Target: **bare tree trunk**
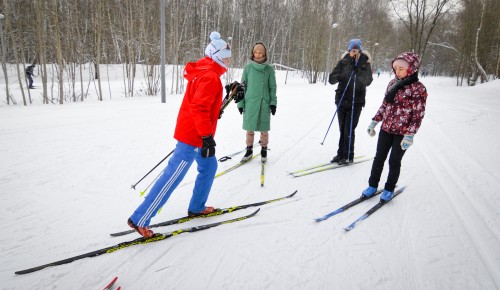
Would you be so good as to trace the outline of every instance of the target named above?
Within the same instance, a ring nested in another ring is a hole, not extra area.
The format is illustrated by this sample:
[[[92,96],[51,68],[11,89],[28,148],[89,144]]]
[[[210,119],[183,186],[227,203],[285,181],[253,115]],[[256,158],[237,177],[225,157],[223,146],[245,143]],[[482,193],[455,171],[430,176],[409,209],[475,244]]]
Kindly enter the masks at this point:
[[[56,50],[56,59],[58,64],[58,68],[57,70],[58,74],[59,96],[59,104],[64,104],[64,78],[63,80],[64,67],[62,55],[61,34],[61,30],[60,26],[58,6],[58,0],[53,0],[52,3],[53,25],[54,25],[55,33],[54,38],[55,36]]]
[[[102,42],[101,44],[102,36],[102,28],[103,24],[102,9],[103,11],[102,5],[102,1],[98,1],[99,3],[97,9],[96,23],[97,27],[96,32],[97,36],[96,45],[96,76],[98,84],[98,99],[99,101],[103,101],[102,89],[101,83],[100,64],[101,54],[101,50]]]
[[[49,103],[48,99],[47,88],[47,78],[46,55],[46,50],[44,41],[46,37],[45,20],[46,19],[45,12],[46,10],[44,4],[45,0],[36,0],[37,9],[35,9],[36,13],[36,31],[38,51],[38,56],[37,56],[39,63],[41,66],[41,72],[43,91],[42,95],[44,105]]]
[[[474,60],[474,61],[481,76],[481,83],[489,81],[486,73],[479,61],[478,58],[478,51],[479,35],[481,31],[483,24],[484,14],[486,5],[485,0],[482,0],[482,10],[481,14],[479,27],[476,32],[475,47],[475,51],[473,56]]]
[[[25,76],[25,73],[24,68],[21,72],[20,67],[20,63],[18,53],[17,43],[16,38],[17,40],[17,34],[12,32],[10,33],[11,39],[12,45],[11,45],[15,60],[16,64],[17,76],[23,100],[24,107],[28,105],[27,104],[25,93],[23,88],[22,83],[21,75]],[[11,27],[11,22],[9,17],[7,17],[6,24],[7,30],[12,31]],[[4,7],[6,14],[7,14],[10,9],[9,5],[9,1],[5,1],[4,6]],[[4,69],[4,71],[6,78],[7,102],[9,98],[8,89],[7,75],[5,71]],[[3,58],[5,61],[5,56],[4,52],[5,52],[2,48],[2,52]],[[2,39],[2,44],[4,43]]]
[[[6,98],[7,105],[10,105],[10,101],[9,84],[7,71],[6,62],[6,47],[5,42],[8,36],[4,36],[3,29],[3,23],[1,23],[4,19],[0,19],[0,36],[2,36],[2,40],[1,38],[0,40],[2,43],[2,68],[4,75],[5,80]],[[6,8],[6,15],[8,11]]]

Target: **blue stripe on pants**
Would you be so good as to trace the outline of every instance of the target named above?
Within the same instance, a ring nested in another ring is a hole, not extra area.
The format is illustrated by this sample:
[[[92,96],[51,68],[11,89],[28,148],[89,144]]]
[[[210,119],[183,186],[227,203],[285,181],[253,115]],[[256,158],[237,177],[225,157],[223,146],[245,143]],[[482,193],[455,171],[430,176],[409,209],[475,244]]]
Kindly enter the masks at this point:
[[[204,210],[217,168],[217,161],[215,156],[207,158],[202,158],[199,148],[178,142],[171,158],[163,173],[154,184],[148,195],[139,207],[135,211],[130,219],[137,225],[141,227],[148,226],[152,217],[154,217],[158,211],[167,201],[172,193],[183,179],[195,159],[198,164],[198,169],[199,173],[195,185],[189,209],[194,212],[199,212]]]

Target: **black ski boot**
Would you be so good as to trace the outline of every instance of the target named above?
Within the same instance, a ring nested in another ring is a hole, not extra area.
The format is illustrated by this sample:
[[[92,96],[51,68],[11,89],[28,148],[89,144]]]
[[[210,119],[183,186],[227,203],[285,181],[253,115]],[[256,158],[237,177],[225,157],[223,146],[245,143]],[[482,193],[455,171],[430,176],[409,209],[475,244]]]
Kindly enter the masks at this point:
[[[267,160],[267,149],[268,151],[267,147],[262,147],[261,150],[261,160],[262,162],[266,162]]]
[[[337,155],[338,156],[334,156],[332,160],[329,162],[334,163],[339,163],[342,159],[346,159],[342,157]]]
[[[245,162],[249,160],[253,157],[253,146],[247,146],[246,148],[246,152],[242,159],[241,158],[241,162]]]

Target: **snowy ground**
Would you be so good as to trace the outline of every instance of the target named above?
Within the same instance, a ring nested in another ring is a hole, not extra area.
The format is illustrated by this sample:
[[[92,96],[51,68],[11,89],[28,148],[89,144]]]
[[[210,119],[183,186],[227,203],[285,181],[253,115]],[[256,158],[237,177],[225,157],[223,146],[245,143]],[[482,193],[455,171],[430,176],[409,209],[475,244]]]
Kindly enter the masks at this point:
[[[157,97],[121,98],[123,80],[111,80],[112,99],[60,105],[40,105],[40,89],[32,91],[36,105],[26,106],[0,106],[0,262],[0,289],[100,289],[118,275],[117,286],[130,289],[500,289],[500,196],[497,191],[500,185],[500,155],[497,151],[500,117],[499,80],[474,87],[456,87],[452,78],[424,78],[423,82],[429,90],[427,113],[421,128],[403,161],[400,185],[408,185],[405,192],[350,232],[342,230],[377,201],[371,200],[318,224],[312,220],[358,197],[366,186],[371,162],[293,179],[285,172],[330,160],[336,150],[339,130],[335,121],[325,144],[320,145],[334,111],[333,96],[334,86],[320,84],[310,85],[298,75],[289,75],[285,86],[285,72],[278,72],[278,110],[272,121],[265,186],[260,188],[260,166],[257,159],[235,171],[216,179],[209,201],[210,206],[225,207],[280,197],[299,190],[295,198],[263,206],[258,214],[251,219],[195,233],[186,233],[158,243],[136,246],[94,258],[90,258],[24,275],[14,275],[16,271],[67,258],[136,238],[137,233],[113,239],[108,234],[127,229],[126,220],[143,199],[138,195],[152,179],[144,180],[135,192],[129,187],[174,148],[173,131],[182,95],[168,95],[166,105]],[[376,141],[364,132],[381,101],[389,76],[385,73],[368,88],[367,101],[357,131],[356,154],[374,156]],[[244,148],[244,132],[241,128],[241,117],[232,103],[221,120],[216,137],[218,158]],[[195,165],[153,223],[185,215],[196,171]],[[182,225],[156,229],[163,232],[244,215],[255,209],[247,209],[207,220],[195,220]],[[229,168],[238,158],[219,164],[219,170]],[[18,102],[21,94],[11,87]],[[0,91],[5,92],[1,76]]]

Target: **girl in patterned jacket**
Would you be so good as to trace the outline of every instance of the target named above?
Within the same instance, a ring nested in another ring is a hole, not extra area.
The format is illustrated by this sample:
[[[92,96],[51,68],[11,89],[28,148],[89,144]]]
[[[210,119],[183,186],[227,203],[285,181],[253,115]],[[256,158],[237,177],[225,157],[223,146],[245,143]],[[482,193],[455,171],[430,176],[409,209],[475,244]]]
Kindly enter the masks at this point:
[[[370,177],[368,182],[369,186],[361,194],[367,197],[374,195],[377,190],[385,161],[390,151],[389,162],[389,172],[380,201],[385,202],[389,201],[394,195],[394,190],[400,174],[401,161],[406,151],[413,143],[413,139],[419,128],[424,117],[427,97],[427,91],[425,87],[418,79],[418,70],[420,62],[419,57],[416,53],[406,52],[401,54],[392,61],[392,66],[395,73],[395,78],[390,81],[387,87],[384,100],[373,119],[367,130],[369,135],[373,137],[376,133],[375,128],[381,120],[382,124],[378,140],[376,154],[373,163]]]

